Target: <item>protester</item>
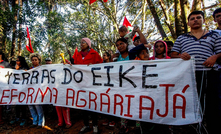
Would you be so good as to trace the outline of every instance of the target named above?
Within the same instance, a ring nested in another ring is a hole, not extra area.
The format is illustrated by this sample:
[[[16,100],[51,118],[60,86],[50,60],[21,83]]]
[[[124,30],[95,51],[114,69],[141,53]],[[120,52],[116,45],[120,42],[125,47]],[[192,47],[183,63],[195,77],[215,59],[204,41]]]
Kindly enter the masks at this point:
[[[195,72],[196,76],[197,88],[202,108],[203,109],[205,108],[205,119],[207,127],[208,133],[214,134],[220,131],[219,124],[220,118],[218,112],[218,91],[217,87],[220,74],[217,70],[216,72],[217,66],[216,61],[221,58],[221,36],[217,32],[213,31],[209,31],[205,30],[202,26],[205,21],[204,17],[204,13],[201,11],[194,11],[189,14],[188,19],[188,25],[190,28],[190,32],[182,35],[178,37],[174,44],[172,51],[171,58],[181,58],[184,60],[190,60],[193,56],[195,59],[195,66],[196,70]]]
[[[35,104],[37,105],[30,105],[28,106],[33,119],[33,125],[29,126],[32,128],[33,127],[41,128],[43,127],[45,123],[45,119],[43,109],[41,105]],[[40,66],[41,61],[41,57],[40,54],[36,53],[32,53],[31,55],[30,53],[30,57],[33,67],[31,67],[31,69],[36,67]]]
[[[134,38],[134,43],[133,41],[134,46],[138,46],[138,45],[142,44],[140,40],[140,38],[141,37],[137,36]]]
[[[72,125],[70,118],[70,108],[66,107],[56,106],[56,108],[58,119],[58,124],[54,127],[57,128],[62,127],[64,125],[64,121],[66,125],[65,124],[65,128],[67,128],[67,129],[71,127]]]
[[[129,54],[129,58],[131,59],[138,60],[149,60],[149,49],[147,44],[141,44],[135,47],[131,50],[130,50]]]
[[[111,62],[111,56],[108,52],[104,52],[103,57],[103,62],[106,63]]]
[[[221,35],[221,8],[216,9],[213,13],[214,23],[215,21],[218,25],[217,29],[215,31],[219,33],[220,37]],[[220,74],[219,81],[219,86],[218,84],[219,88],[218,86],[219,91],[218,89],[219,97],[219,114],[221,114],[221,60],[218,61],[219,66],[218,64],[218,70]]]
[[[10,67],[13,69],[15,69],[16,61],[11,61],[10,63]]]
[[[130,50],[134,47],[135,47],[133,43],[133,38],[136,32],[134,30],[136,29],[134,28],[132,32],[129,33],[128,28],[125,26],[121,26],[119,29],[119,34],[121,38],[125,38],[127,40],[128,44],[128,50]]]
[[[124,38],[119,38],[116,42],[116,44],[117,48],[120,53],[119,58],[118,56],[117,61],[125,61],[129,60],[129,56],[128,47],[129,46],[127,40]],[[127,125],[128,120],[124,118],[121,118],[121,123],[120,132],[118,133],[123,133],[121,134],[129,132]]]
[[[26,108],[28,106],[24,105],[15,105],[15,107],[16,115],[14,119],[10,121],[10,124],[13,124],[19,121],[20,121],[20,126],[24,126],[26,122],[26,113],[27,115]],[[29,67],[24,57],[20,56],[18,56],[16,62],[16,64],[15,69],[18,70],[28,70],[29,68]]]
[[[170,58],[171,56],[172,50],[171,52],[173,45],[174,45],[172,41],[165,41],[165,42],[167,45],[167,54]]]
[[[52,64],[52,59],[49,57],[45,59],[45,63],[48,64]]]
[[[10,64],[8,63],[4,53],[0,51],[0,68],[10,68]],[[2,117],[2,106],[0,106],[0,125],[4,124]]]
[[[220,32],[219,33],[221,36],[221,8],[219,8],[217,9],[213,12],[214,23],[215,21],[218,25],[217,30],[214,31]]]
[[[95,50],[91,48],[91,42],[89,38],[82,38],[81,41],[81,47],[80,52],[75,52],[73,56],[74,62],[74,64],[79,64],[84,65],[82,64],[86,65],[102,63],[103,61],[101,57]],[[97,113],[93,112],[86,111],[82,111],[83,113],[84,125],[82,129],[81,129],[79,133],[84,133],[90,131],[89,122],[89,117],[87,116],[91,115],[93,126],[93,132],[94,134],[98,133],[98,128]]]
[[[158,40],[160,41],[156,41],[154,45],[153,51],[153,55],[150,59],[150,60],[165,59],[170,59],[170,58],[167,54],[167,45],[164,41]]]

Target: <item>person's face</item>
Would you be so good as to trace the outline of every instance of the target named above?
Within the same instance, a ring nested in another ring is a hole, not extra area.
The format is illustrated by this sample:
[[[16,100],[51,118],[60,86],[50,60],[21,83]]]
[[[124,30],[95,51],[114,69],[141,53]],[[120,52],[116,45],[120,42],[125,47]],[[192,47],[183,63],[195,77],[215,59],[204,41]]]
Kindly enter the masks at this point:
[[[171,52],[172,48],[172,46],[170,45],[167,46],[168,52]]]
[[[141,43],[140,39],[138,39],[132,43],[136,46],[137,46],[141,44]]]
[[[109,58],[105,52],[103,55],[103,60],[105,61],[109,60]]]
[[[195,14],[191,15],[188,21],[188,27],[189,25],[191,29],[198,29],[202,27],[202,26],[205,21],[203,18],[204,17],[200,14],[196,14],[194,15]]]
[[[81,43],[81,50],[83,51],[88,49],[89,47],[86,41],[82,40]]]
[[[149,59],[149,55],[148,50],[144,50],[146,49],[142,50],[139,54],[139,58],[142,60],[148,60]]]
[[[48,60],[47,59],[46,64],[52,64],[52,61]]]
[[[113,52],[112,51],[108,51],[108,53],[112,56],[113,56]]]
[[[215,16],[214,21],[218,23],[218,25],[221,25],[221,11],[220,13],[216,13]]]
[[[126,31],[119,31],[120,37],[124,37],[127,33]]]
[[[19,67],[20,66],[20,62],[19,58],[17,58],[16,63]]]
[[[163,54],[165,50],[165,46],[162,42],[158,42],[157,44],[156,42],[155,49],[157,55]]]
[[[117,48],[118,49],[120,53],[125,52],[127,49],[127,44],[122,41],[118,41],[116,44]]]
[[[36,57],[32,57],[31,61],[32,61],[33,66],[35,67],[39,66],[39,62],[40,62],[38,58]]]

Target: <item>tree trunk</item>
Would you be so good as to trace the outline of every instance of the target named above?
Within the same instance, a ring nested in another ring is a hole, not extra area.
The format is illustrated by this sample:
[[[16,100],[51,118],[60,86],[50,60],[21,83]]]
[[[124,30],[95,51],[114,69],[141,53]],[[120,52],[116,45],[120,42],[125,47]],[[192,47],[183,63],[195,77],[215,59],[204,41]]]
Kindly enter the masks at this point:
[[[202,10],[201,7],[201,0],[193,0],[191,11],[191,12],[197,10]]]
[[[156,10],[152,1],[153,0],[147,0],[147,2],[149,6],[151,12],[153,16],[158,29],[158,30],[160,33],[163,39],[166,38],[167,38],[167,36],[160,22],[160,20],[157,14]]]
[[[18,45],[18,56],[21,56],[21,46],[22,44],[21,45],[22,37],[22,29],[23,17],[22,12],[23,14],[23,7],[22,9],[23,4],[23,0],[19,0],[20,5],[19,14],[19,32]]]
[[[189,9],[189,4],[188,0],[180,0],[181,13],[183,25],[184,33],[187,33],[188,32],[187,17],[187,16],[189,13],[190,7]]]
[[[165,22],[169,29],[173,39],[176,39],[177,37],[175,32],[174,29],[173,23],[171,23],[171,21],[167,12],[166,11],[166,6],[164,2],[164,0],[160,0],[159,4],[160,4],[165,17]]]
[[[17,14],[18,0],[14,0],[12,4],[13,13],[14,13],[13,28],[12,40],[11,53],[11,59],[12,61],[15,55],[15,51],[16,37],[16,28],[17,18]]]
[[[182,21],[182,16],[180,10],[181,10],[180,7],[180,1],[179,0],[175,0],[175,14],[174,12],[175,16],[174,14],[175,18],[175,29],[177,37],[183,34],[184,34],[184,28],[183,27],[184,25]]]
[[[5,52],[5,46],[6,34],[6,30],[5,25],[6,27],[6,21],[8,20],[5,21],[2,19],[2,23],[0,23],[0,51]],[[8,8],[7,1],[0,1],[1,3],[0,4],[1,6],[0,11],[1,9],[1,14],[0,14],[2,18],[6,18],[5,17],[5,14],[4,13],[6,9],[7,6]]]

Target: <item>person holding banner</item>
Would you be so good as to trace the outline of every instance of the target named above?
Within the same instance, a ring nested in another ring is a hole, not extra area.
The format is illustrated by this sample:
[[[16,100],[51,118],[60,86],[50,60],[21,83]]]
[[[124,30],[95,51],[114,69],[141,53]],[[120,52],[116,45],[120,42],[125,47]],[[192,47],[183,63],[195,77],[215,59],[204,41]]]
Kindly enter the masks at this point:
[[[34,127],[41,128],[43,127],[45,123],[45,119],[43,109],[41,105],[30,105],[28,106],[33,119],[33,125],[30,126],[30,128]],[[40,66],[41,60],[41,58],[40,54],[36,53],[32,53],[31,55],[30,53],[30,57],[33,67],[31,67],[31,69],[36,67]]]
[[[170,59],[170,58],[167,54],[167,49],[168,51],[167,46],[167,44],[163,41],[161,40],[159,40],[155,42],[154,45],[153,51],[154,49],[153,54],[153,55],[150,59],[150,60],[165,59]]]
[[[205,21],[204,16],[204,12],[200,11],[194,11],[189,14],[188,19],[188,25],[190,28],[190,32],[182,35],[178,37],[174,44],[172,51],[171,58],[181,58],[184,60],[190,60],[193,56],[195,59],[195,72],[198,92],[202,108],[202,116],[205,108],[205,114],[207,127],[208,133],[214,134],[220,131],[219,123],[220,119],[221,119],[218,112],[218,82],[220,74],[217,70],[217,66],[216,62],[221,58],[221,36],[217,32],[213,31],[208,31],[202,27]]]
[[[95,64],[102,63],[103,61],[103,60],[99,54],[95,50],[91,48],[91,42],[89,38],[82,38],[80,48],[81,48],[80,52],[79,52],[75,50],[75,52],[73,56],[74,62],[74,64],[78,64],[85,65]],[[93,132],[94,134],[98,133],[98,128],[97,113],[93,112],[85,111],[83,111],[83,115],[84,125],[82,129],[81,129],[79,133],[84,133],[90,131],[89,122],[89,117],[87,116],[91,115],[93,126]]]
[[[120,53],[119,57],[118,57],[117,61],[124,61],[129,60],[129,56],[128,47],[129,46],[127,40],[128,39],[123,38],[119,38],[116,42],[116,44],[117,48]],[[128,120],[124,118],[121,118],[121,122],[120,133],[123,133],[121,134],[129,132],[128,127],[127,129],[127,124]]]
[[[20,126],[24,126],[26,122],[26,107],[28,106],[24,105],[15,105],[16,116],[12,121],[11,119],[10,124],[14,124],[16,122],[20,120],[21,122],[20,121]],[[24,57],[20,56],[18,56],[16,62],[16,64],[15,69],[18,70],[28,70],[29,68],[29,67]]]
[[[0,51],[0,68],[10,68],[10,64],[8,63],[6,58],[3,52]],[[0,106],[0,125],[3,124],[4,124],[2,117],[2,106]]]

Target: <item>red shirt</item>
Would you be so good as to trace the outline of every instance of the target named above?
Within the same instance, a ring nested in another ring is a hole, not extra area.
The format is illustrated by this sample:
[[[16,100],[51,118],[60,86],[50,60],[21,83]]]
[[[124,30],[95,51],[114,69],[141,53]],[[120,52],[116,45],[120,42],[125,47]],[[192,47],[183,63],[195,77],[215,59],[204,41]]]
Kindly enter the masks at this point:
[[[80,52],[77,52],[77,54],[74,54],[73,57],[74,60],[74,64],[83,64],[81,65],[86,64],[86,65],[90,64],[94,64],[103,63],[103,60],[99,54],[95,50],[91,48],[89,52],[84,58],[83,60],[82,57],[82,56]]]

